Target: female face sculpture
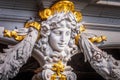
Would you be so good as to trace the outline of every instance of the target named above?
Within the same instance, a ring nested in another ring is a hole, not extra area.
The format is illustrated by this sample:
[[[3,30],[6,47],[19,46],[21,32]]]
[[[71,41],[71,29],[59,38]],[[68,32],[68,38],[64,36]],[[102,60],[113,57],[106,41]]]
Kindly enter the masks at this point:
[[[70,51],[74,46],[75,49],[75,45],[77,47],[75,44],[74,37],[75,36],[77,31],[75,30],[79,30],[79,25],[77,28],[76,24],[77,26],[77,22],[75,20],[75,18],[74,18],[72,13],[59,13],[57,14],[56,14],[52,16],[48,19],[47,20],[42,22],[41,32],[40,35],[41,33],[41,38],[39,44],[40,42],[41,47],[40,45],[40,49],[44,54],[49,55],[54,54],[52,53],[56,52],[60,53],[63,52],[63,54],[67,52],[69,53]]]
[[[69,42],[71,34],[71,30],[69,26],[70,26],[66,20],[64,20],[62,21],[57,24],[56,23],[57,28],[53,29],[50,34],[49,39],[49,43],[52,49],[55,51],[61,52],[65,49]]]

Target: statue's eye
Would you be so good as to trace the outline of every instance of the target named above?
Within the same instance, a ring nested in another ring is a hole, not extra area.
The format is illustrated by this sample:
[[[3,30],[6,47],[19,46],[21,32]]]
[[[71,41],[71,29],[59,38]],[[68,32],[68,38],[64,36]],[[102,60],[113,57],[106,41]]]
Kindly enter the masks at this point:
[[[67,31],[66,34],[66,36],[69,36],[70,35],[70,31]]]
[[[57,31],[52,31],[55,33],[53,34],[60,35],[61,35],[61,31],[55,30]]]

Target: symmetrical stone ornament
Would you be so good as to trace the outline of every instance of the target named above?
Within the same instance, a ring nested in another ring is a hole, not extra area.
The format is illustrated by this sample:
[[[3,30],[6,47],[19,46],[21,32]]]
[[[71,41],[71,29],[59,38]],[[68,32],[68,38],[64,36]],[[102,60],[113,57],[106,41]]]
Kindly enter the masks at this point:
[[[83,24],[82,26],[81,21],[82,17],[80,12],[74,10],[74,4],[71,2],[67,0],[61,0],[61,1],[53,5],[52,7],[41,12],[39,12],[40,15],[43,20],[40,24],[36,22],[30,22],[26,23],[25,27],[20,29],[16,29],[12,31],[4,30],[4,36],[8,37],[12,37],[16,40],[20,41],[17,45],[11,46],[9,46],[9,49],[5,49],[4,52],[6,53],[1,53],[0,56],[0,80],[8,80],[9,78],[13,78],[18,72],[21,66],[26,63],[27,59],[31,56],[32,53],[37,54],[36,58],[40,64],[41,68],[42,68],[41,71],[36,74],[32,79],[33,80],[75,80],[77,79],[76,74],[71,70],[73,70],[69,65],[68,67],[67,63],[71,58],[74,55],[78,53],[83,52],[83,53],[85,57],[85,61],[88,61],[91,65],[96,71],[97,72],[106,79],[111,80],[120,80],[120,62],[116,60],[110,55],[96,47],[94,43],[106,41],[106,37],[104,36],[97,37],[96,35],[88,33],[85,32],[85,28]]]

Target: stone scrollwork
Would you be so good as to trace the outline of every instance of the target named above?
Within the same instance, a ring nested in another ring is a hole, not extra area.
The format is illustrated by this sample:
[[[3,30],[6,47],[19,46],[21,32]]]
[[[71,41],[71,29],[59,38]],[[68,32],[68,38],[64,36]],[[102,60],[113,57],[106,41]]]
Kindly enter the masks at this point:
[[[26,22],[24,27],[27,28],[33,27],[34,28],[39,31],[41,27],[39,23],[35,21],[30,21],[32,22]]]
[[[4,30],[4,37],[7,37],[12,38],[12,36],[15,40],[19,41],[23,40],[28,33],[29,29],[27,29],[31,27],[34,28],[39,31],[41,27],[39,23],[34,21],[32,22],[28,22],[25,24],[25,28],[15,29],[12,31],[8,30]]]
[[[52,73],[51,80],[55,80],[57,77],[61,80],[66,80],[66,76],[60,72],[64,72],[64,67],[65,67],[61,61],[56,62],[58,63],[53,64],[53,66],[51,70],[55,72],[53,75]]]
[[[64,13],[72,12],[77,22],[80,22],[82,19],[82,13],[81,15],[80,11],[75,11],[73,2],[72,2],[68,0],[62,0],[58,2],[51,7],[39,12],[39,17],[40,15],[41,19],[45,20],[43,19],[47,19],[51,16],[55,14],[56,14],[57,11],[58,13],[61,12],[66,12]]]
[[[26,63],[27,60],[31,55],[32,50],[34,46],[35,42],[37,38],[38,32],[33,28],[29,28],[29,30],[25,38],[21,42],[14,46],[9,46],[9,49],[4,49],[4,53],[0,53],[0,79],[3,80],[8,80],[9,78],[13,78],[19,71],[19,70],[22,66],[22,65]]]
[[[13,78],[18,72],[20,68],[24,64],[25,64],[27,60],[31,55],[32,54],[39,63],[41,67],[40,66],[41,70],[36,72],[38,73],[33,76],[32,80],[75,80],[77,79],[76,74],[71,70],[73,70],[69,65],[68,67],[67,63],[71,58],[75,54],[83,52],[85,59],[86,62],[87,60],[96,71],[99,74],[104,78],[110,80],[120,80],[120,63],[119,61],[114,59],[111,55],[109,55],[105,52],[99,49],[94,43],[99,43],[105,41],[107,38],[104,36],[96,36],[96,35],[85,32],[85,28],[82,24],[81,22],[82,16],[80,12],[74,10],[74,5],[71,1],[67,0],[62,0],[51,6],[51,7],[39,12],[40,17],[43,21],[39,24],[38,22],[30,22],[26,23],[24,28],[16,29],[12,31],[6,30],[5,29],[3,33],[5,37],[12,37],[16,40],[20,41],[19,43],[13,46],[9,46],[9,49],[4,49],[4,53],[0,53],[0,80],[8,80],[9,78]]]
[[[27,34],[28,31],[28,29],[23,29],[22,27],[21,29],[18,30],[18,29],[15,29],[16,30],[10,31],[10,30],[4,30],[4,35],[6,37],[12,38],[13,37],[15,40],[20,41],[24,39],[26,34]],[[21,33],[22,33],[22,34]],[[21,34],[21,35],[20,34]]]
[[[119,61],[114,59],[112,56],[101,50],[89,41],[89,39],[87,35],[85,34],[81,34],[81,40],[80,38],[79,44],[81,47],[83,51],[84,55],[86,59],[87,60],[88,60],[91,65],[96,71],[96,72],[102,76],[107,80],[118,80],[120,79],[119,75],[120,77],[120,63]]]
[[[32,25],[28,25],[30,26],[30,28],[27,28],[28,26],[27,27],[25,28],[15,29],[12,31],[8,30],[4,30],[4,36],[7,37],[11,37],[9,38],[13,37],[15,40],[20,41],[21,41],[21,42],[14,46],[10,46],[9,44],[8,48],[10,49],[4,49],[4,53],[0,53],[0,79],[3,80],[8,80],[9,78],[13,78],[19,71],[19,70],[22,66],[22,65],[26,63],[27,60],[31,55],[32,50],[37,39],[38,35],[38,30],[37,32],[38,28],[33,24]],[[40,27],[37,23],[37,25],[39,28],[40,30]]]

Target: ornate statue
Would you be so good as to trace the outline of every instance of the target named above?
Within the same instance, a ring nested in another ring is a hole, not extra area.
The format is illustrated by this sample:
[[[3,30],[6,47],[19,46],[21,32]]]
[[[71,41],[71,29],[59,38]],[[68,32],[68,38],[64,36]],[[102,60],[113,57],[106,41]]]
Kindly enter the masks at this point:
[[[106,40],[105,36],[96,37],[98,36],[88,33],[84,32],[85,28],[81,23],[81,21],[82,17],[80,12],[74,10],[74,4],[71,2],[67,0],[63,0],[58,2],[48,9],[44,9],[46,10],[40,12],[41,19],[43,19],[41,25],[37,22],[30,22],[26,23],[25,27],[20,29],[16,29],[12,31],[6,30],[4,30],[4,36],[9,37],[14,37],[15,40],[19,40],[20,41],[17,45],[13,46],[9,46],[9,49],[5,49],[4,52],[6,53],[1,53],[0,56],[0,79],[3,80],[8,80],[8,78],[13,78],[18,72],[21,66],[26,63],[27,59],[32,55],[30,54],[37,55],[37,57],[36,58],[40,64],[42,69],[41,70],[38,74],[34,75],[33,80],[77,80],[76,76],[74,72],[71,71],[73,70],[69,65],[68,67],[67,63],[73,55],[77,54],[78,53],[83,52],[83,53],[85,57],[85,61],[88,61],[91,65],[96,71],[97,72],[106,79],[119,80],[120,78],[120,66],[119,68],[120,62],[116,60],[105,52],[96,47],[94,43],[101,42]]]

